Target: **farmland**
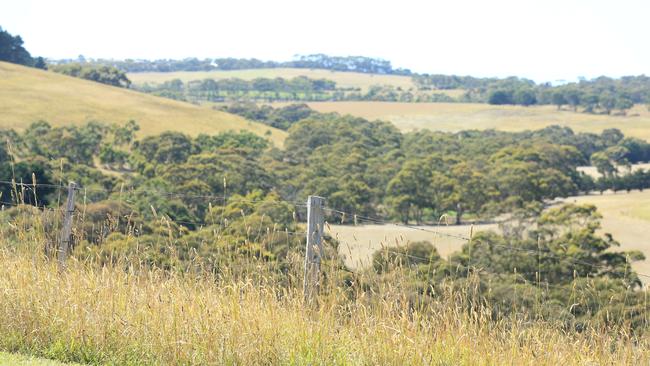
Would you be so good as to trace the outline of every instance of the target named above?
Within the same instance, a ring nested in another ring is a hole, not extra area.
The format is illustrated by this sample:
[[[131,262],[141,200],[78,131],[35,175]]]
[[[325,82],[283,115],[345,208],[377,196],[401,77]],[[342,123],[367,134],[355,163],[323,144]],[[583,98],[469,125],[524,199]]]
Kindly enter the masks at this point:
[[[217,80],[233,78],[237,78],[245,80],[252,80],[256,78],[286,78],[288,79],[300,76],[306,76],[313,79],[327,79],[336,82],[338,87],[347,88],[359,88],[366,91],[371,85],[390,85],[396,87],[400,87],[404,89],[416,88],[409,76],[387,75],[379,75],[363,73],[347,72],[339,72],[327,70],[315,69],[283,68],[270,68],[268,69],[250,69],[246,70],[191,72],[159,72],[131,73],[127,74],[129,78],[134,84],[139,85],[146,83],[158,84],[175,79],[179,79],[184,82],[196,80],[211,79]]]
[[[650,140],[650,113],[645,106],[635,106],[626,116],[598,115],[563,110],[559,111],[553,106],[498,106],[486,104],[452,103],[406,103],[384,102],[314,102],[307,105],[320,112],[335,112],[357,116],[373,120],[378,119],[391,122],[404,132],[420,129],[447,131],[453,132],[470,129],[494,129],[508,131],[517,131],[538,129],[551,125],[560,125],[569,127],[578,132],[591,132],[598,133],[607,128],[619,128],[625,135]],[[274,103],[279,106],[287,103]]]
[[[140,134],[144,136],[158,134],[167,130],[178,131],[194,136],[200,133],[212,134],[229,130],[248,130],[262,136],[268,136],[276,145],[281,145],[285,136],[284,132],[258,123],[247,121],[241,117],[208,108],[148,95],[124,89],[54,73],[7,63],[0,62],[0,128],[23,129],[31,123],[40,120],[45,120],[55,126],[61,126],[71,124],[78,125],[91,121],[122,124],[132,119],[136,120],[141,128]]]
[[[459,250],[467,241],[461,238],[470,236],[471,225],[429,226],[417,226],[417,229],[392,225],[330,225],[331,229],[330,234],[340,242],[339,253],[344,259],[347,267],[360,270],[372,265],[372,256],[375,252],[387,247],[398,246],[406,246],[409,242],[424,241],[429,241],[437,248],[439,253],[444,257]],[[495,224],[475,225],[474,230],[488,230],[497,231],[499,226]]]
[[[371,261],[372,254],[382,248],[396,246],[404,246],[410,242],[423,241],[428,241],[436,246],[440,254],[444,257],[461,248],[467,241],[453,236],[468,237],[470,232],[470,225],[430,226],[417,226],[426,231],[392,225],[331,225],[330,235],[340,240],[339,252],[349,267],[358,269],[367,268]],[[641,192],[635,191],[628,193],[613,193],[609,192],[602,195],[593,194],[566,198],[561,201],[568,203],[593,204],[603,216],[601,234],[610,233],[620,243],[623,250],[638,250],[644,253],[648,259],[644,261],[633,263],[633,268],[641,273],[650,274],[650,205],[650,190]],[[498,231],[498,224],[474,225],[474,231],[489,230]],[[442,233],[439,235],[432,233],[432,231]]]

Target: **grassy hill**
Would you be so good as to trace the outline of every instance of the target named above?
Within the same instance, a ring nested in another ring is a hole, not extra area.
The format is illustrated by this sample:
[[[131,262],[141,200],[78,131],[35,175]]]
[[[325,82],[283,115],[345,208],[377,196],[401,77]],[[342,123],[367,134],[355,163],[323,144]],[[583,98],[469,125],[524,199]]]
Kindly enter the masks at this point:
[[[358,102],[314,102],[309,104],[311,108],[323,112],[335,112],[354,115],[370,119],[380,119],[390,121],[402,130],[426,129],[448,131],[456,131],[470,129],[496,129],[508,131],[517,131],[529,129],[537,129],[556,124],[570,127],[576,131],[598,133],[607,128],[619,128],[627,135],[650,140],[650,113],[645,106],[635,106],[626,116],[598,115],[562,110],[558,111],[555,106],[498,106],[485,104],[437,103]],[[276,105],[283,105],[287,103],[276,103]]]
[[[227,113],[172,100],[58,74],[8,63],[0,62],[0,128],[11,128],[20,129],[37,120],[45,120],[54,125],[81,124],[91,120],[113,123],[124,123],[132,118],[141,125],[140,135],[150,135],[169,130],[179,131],[192,135],[203,133],[211,134],[229,130],[247,130],[262,136],[270,132],[269,138],[277,145],[281,145],[286,135],[285,132]]]

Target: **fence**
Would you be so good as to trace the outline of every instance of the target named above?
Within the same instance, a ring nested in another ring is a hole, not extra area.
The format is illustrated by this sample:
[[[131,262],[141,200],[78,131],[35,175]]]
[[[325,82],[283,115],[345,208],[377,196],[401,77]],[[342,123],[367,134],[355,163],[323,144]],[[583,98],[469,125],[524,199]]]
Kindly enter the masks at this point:
[[[360,223],[386,225],[422,232],[436,236],[453,238],[469,244],[470,262],[467,270],[475,273],[486,272],[484,268],[475,268],[471,266],[471,248],[483,244],[474,237],[472,228],[467,236],[448,233],[424,227],[392,222],[383,218],[363,216],[325,206],[326,198],[309,196],[305,202],[280,200],[277,203],[306,209],[306,231],[278,231],[290,236],[305,236],[305,251],[303,281],[303,291],[305,300],[308,304],[315,298],[319,290],[321,278],[321,263],[324,258],[323,237],[329,225],[325,219],[327,215],[340,215],[342,223],[346,218],[352,218],[355,226]],[[94,191],[111,192],[108,190],[83,188],[70,181],[69,186],[35,183],[30,184],[11,181],[0,181],[0,184],[10,185],[16,202],[3,201],[0,196],[0,204],[4,211],[4,206],[20,206],[20,198],[33,196],[33,207],[58,214],[57,209],[38,205],[37,194],[38,187],[54,188],[62,192],[67,192],[67,198],[61,214],[63,218],[58,237],[57,254],[60,267],[64,268],[72,242],[72,230],[77,193],[82,193],[84,198],[82,216],[85,211],[87,193]],[[612,271],[611,267],[565,256],[560,256],[551,250],[539,247],[535,250],[509,245],[490,243],[492,247],[521,253],[536,258],[539,264],[542,254],[546,258],[552,258],[575,265],[587,266],[595,270]],[[200,199],[225,205],[233,200],[255,204],[269,201],[227,197],[223,195],[197,195],[161,190],[150,190],[154,194],[170,197]],[[427,264],[431,259],[396,250],[386,245],[382,250],[393,255],[416,260]],[[540,288],[563,288],[547,282],[541,282],[541,272],[537,271],[535,284],[522,276],[518,277],[524,282]],[[199,227],[215,224],[210,222],[182,221],[173,220],[174,223]],[[635,272],[638,276],[650,280],[650,274]],[[124,187],[119,192],[121,200]],[[296,218],[296,211],[294,211],[294,221]],[[134,186],[126,190],[134,190]],[[348,269],[344,270],[354,273]]]

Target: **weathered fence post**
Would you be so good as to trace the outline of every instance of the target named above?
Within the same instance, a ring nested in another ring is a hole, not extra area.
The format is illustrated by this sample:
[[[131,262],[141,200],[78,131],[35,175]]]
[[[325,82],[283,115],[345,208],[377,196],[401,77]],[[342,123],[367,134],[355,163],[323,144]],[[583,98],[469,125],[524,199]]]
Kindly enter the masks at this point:
[[[324,198],[316,196],[309,196],[307,200],[307,232],[306,249],[303,287],[304,297],[306,302],[311,302],[314,296],[318,292],[320,277],[320,264],[323,252],[322,241],[322,237],[324,225],[324,217],[323,212],[324,202]]]
[[[76,182],[69,182],[68,189],[68,193],[66,205],[64,213],[64,219],[60,235],[58,259],[60,268],[64,268],[70,246],[72,229],[72,218],[74,211],[74,201],[76,189]]]

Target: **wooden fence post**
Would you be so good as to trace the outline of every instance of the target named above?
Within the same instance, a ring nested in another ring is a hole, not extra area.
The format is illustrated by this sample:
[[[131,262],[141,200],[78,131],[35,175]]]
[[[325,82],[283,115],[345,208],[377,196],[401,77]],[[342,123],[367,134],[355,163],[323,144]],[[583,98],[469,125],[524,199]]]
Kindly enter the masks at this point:
[[[58,258],[60,268],[64,268],[70,246],[72,229],[72,218],[74,211],[74,201],[76,189],[76,182],[69,182],[68,189],[68,193],[62,229],[61,228]]]
[[[311,302],[314,296],[318,292],[320,277],[320,264],[323,252],[322,241],[322,237],[324,226],[324,217],[323,212],[324,202],[324,198],[316,196],[309,196],[307,200],[307,234],[303,289],[304,297],[306,302]]]

